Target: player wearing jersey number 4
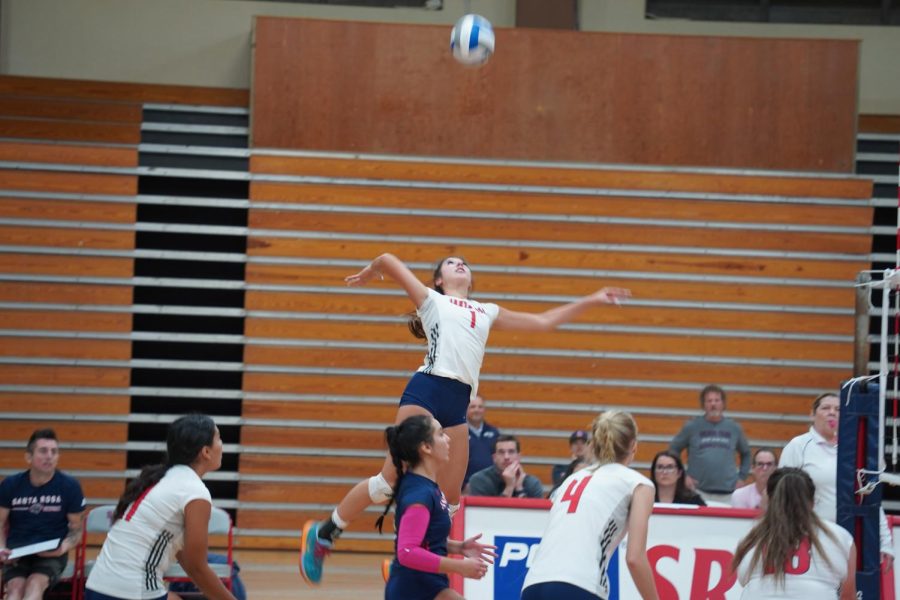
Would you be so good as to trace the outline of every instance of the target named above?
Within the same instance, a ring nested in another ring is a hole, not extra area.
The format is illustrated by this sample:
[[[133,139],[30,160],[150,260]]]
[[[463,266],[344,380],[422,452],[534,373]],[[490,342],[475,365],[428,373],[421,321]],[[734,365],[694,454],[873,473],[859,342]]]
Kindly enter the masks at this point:
[[[477,393],[478,379],[490,328],[531,332],[549,331],[576,318],[593,306],[618,303],[631,294],[626,289],[605,288],[575,301],[536,314],[507,310],[495,304],[478,302],[469,298],[473,280],[469,265],[461,257],[450,257],[439,261],[433,273],[434,290],[423,285],[404,263],[391,254],[383,254],[358,273],[345,278],[348,286],[361,286],[373,281],[387,278],[401,287],[416,308],[416,317],[410,321],[410,329],[416,336],[427,340],[428,345],[424,363],[412,377],[402,395],[395,425],[414,415],[434,416],[450,438],[450,462],[439,474],[438,482],[450,505],[451,517],[457,508],[468,460],[468,431],[466,415],[469,400]],[[372,504],[387,504],[398,474],[388,456],[380,473],[357,484],[345,497],[326,521],[305,523],[301,539],[300,570],[307,583],[318,584],[322,576],[323,561],[342,530]]]
[[[626,564],[642,600],[658,600],[653,574],[646,553],[648,522],[653,507],[654,489],[651,481],[627,466],[633,461],[637,443],[637,425],[629,413],[610,410],[594,419],[592,436],[593,464],[569,476],[561,485],[553,501],[548,522],[532,564],[525,578],[521,598],[525,600],[605,600],[609,597],[608,560],[627,532]]]

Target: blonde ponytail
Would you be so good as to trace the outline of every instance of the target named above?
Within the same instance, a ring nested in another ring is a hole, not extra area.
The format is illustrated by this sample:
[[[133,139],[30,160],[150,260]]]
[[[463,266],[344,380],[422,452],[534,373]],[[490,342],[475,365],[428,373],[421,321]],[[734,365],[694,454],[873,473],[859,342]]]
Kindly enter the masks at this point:
[[[637,438],[637,424],[629,413],[621,411],[608,411],[598,415],[595,419],[592,428],[592,441],[594,457],[598,463],[603,464],[618,462],[623,462],[631,452],[633,443]]]

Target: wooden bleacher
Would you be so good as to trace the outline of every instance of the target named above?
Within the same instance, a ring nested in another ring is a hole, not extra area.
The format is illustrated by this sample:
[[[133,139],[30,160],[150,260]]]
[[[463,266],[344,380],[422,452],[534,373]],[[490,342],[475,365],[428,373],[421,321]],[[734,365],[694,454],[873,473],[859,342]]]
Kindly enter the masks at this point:
[[[323,516],[354,481],[374,473],[382,462],[382,430],[394,418],[396,402],[409,374],[422,360],[423,346],[409,335],[401,319],[410,303],[387,282],[351,290],[341,280],[383,251],[395,252],[426,281],[436,258],[462,253],[474,267],[476,298],[534,312],[608,285],[630,287],[635,299],[626,306],[598,308],[558,332],[540,335],[493,332],[481,379],[491,422],[521,436],[528,469],[548,483],[552,463],[566,461],[568,436],[606,406],[626,407],[635,413],[642,431],[637,466],[645,466],[697,408],[697,391],[706,383],[717,382],[729,390],[728,407],[755,444],[780,445],[804,429],[810,400],[818,390],[832,389],[852,372],[853,277],[870,264],[871,181],[850,177],[424,160],[274,154],[258,148],[252,152],[241,405],[237,501],[237,537],[240,547],[293,547],[304,519]],[[129,363],[141,102],[246,105],[246,93],[0,77],[0,414],[0,470],[21,469],[21,445],[35,426],[55,426],[63,441],[62,468],[82,473],[88,495],[94,502],[115,499],[124,483],[130,414]],[[374,514],[355,523],[340,545],[346,549],[387,549],[389,537],[371,534]],[[41,129],[19,124],[39,120]]]

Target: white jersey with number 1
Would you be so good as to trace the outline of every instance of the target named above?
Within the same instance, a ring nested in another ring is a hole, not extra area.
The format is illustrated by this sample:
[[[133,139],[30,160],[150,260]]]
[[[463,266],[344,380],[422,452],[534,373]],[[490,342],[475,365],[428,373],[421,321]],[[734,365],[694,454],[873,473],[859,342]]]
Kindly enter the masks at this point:
[[[653,489],[653,483],[643,475],[619,463],[612,463],[598,467],[588,467],[573,474],[562,483],[553,501],[547,526],[522,588],[545,582],[564,582],[581,588],[604,599],[608,597],[609,591],[607,568],[610,556],[626,533],[628,515],[634,490],[639,485],[646,485]]]
[[[471,397],[476,396],[479,376],[490,328],[499,314],[499,307],[492,303],[485,303],[443,295],[429,288],[427,298],[417,310],[428,340],[428,349],[423,366],[418,371],[460,381],[471,386]]]

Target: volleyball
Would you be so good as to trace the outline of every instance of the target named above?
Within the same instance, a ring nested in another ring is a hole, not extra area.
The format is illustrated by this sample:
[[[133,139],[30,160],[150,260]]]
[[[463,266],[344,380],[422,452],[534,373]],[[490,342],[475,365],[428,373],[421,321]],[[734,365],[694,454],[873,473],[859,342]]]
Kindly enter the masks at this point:
[[[455,59],[462,64],[470,66],[476,66],[484,64],[494,52],[495,38],[491,23],[484,17],[474,14],[466,14],[457,21],[451,32],[451,50]]]

